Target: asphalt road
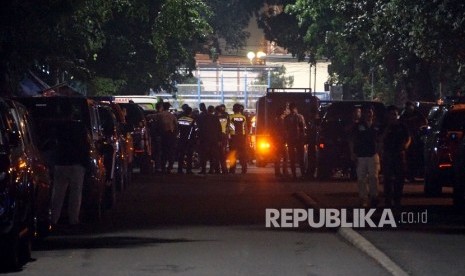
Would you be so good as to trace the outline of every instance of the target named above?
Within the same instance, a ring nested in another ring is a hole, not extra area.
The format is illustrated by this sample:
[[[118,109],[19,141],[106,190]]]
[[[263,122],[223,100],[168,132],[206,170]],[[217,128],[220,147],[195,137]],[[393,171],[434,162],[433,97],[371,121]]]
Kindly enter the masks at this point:
[[[135,182],[118,196],[118,201],[115,207],[104,214],[103,222],[83,226],[76,230],[59,232],[35,245],[33,253],[34,260],[25,265],[23,270],[16,273],[27,275],[389,275],[394,271],[364,250],[343,237],[336,228],[311,228],[306,225],[296,228],[265,228],[265,209],[326,208],[358,208],[358,202],[355,183],[339,180],[323,182],[276,180],[270,168],[260,169],[252,168],[248,175],[209,175],[202,177],[197,175],[135,176]],[[420,213],[428,209],[428,222],[404,224],[396,228],[354,229],[402,270],[413,275],[465,275],[463,262],[465,241],[462,214],[452,211],[451,201],[447,194],[440,198],[426,198],[421,195],[422,183],[407,184],[403,203],[406,211]]]

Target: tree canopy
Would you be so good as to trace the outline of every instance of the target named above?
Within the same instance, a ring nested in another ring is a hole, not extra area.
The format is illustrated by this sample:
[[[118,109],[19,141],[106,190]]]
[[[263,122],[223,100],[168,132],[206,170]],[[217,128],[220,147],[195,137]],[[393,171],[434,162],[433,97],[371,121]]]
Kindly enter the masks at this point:
[[[333,0],[284,0],[272,2],[283,6],[283,14],[263,13],[262,24],[268,38],[287,48],[299,58],[310,57],[310,62],[314,62],[315,58],[331,58],[331,83],[344,85],[346,98],[376,98],[392,102],[399,102],[408,98],[415,100],[433,100],[441,96],[465,89],[464,62],[464,53],[463,46],[465,35],[465,3],[457,1],[437,0],[387,0],[365,1]],[[370,94],[374,87],[375,95]],[[292,19],[282,20],[285,16]]]
[[[3,5],[0,14],[0,57],[2,61],[0,68],[0,86],[4,94],[11,94],[17,91],[19,81],[28,70],[36,70],[51,85],[72,80],[84,81],[89,84],[90,93],[121,93],[142,94],[147,92],[149,88],[171,90],[175,83],[195,69],[195,53],[210,51],[211,47],[218,49],[219,40],[223,39],[230,48],[239,48],[243,46],[248,35],[244,30],[253,14],[257,12],[263,2],[262,0],[246,1],[190,0],[68,0],[64,1],[42,0],[13,0]]]

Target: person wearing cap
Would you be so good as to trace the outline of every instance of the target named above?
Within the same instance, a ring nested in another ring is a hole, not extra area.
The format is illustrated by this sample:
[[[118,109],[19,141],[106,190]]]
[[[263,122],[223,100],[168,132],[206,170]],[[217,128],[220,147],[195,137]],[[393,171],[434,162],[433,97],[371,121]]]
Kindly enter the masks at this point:
[[[247,136],[248,132],[247,125],[247,118],[241,113],[243,109],[242,105],[236,103],[233,106],[233,110],[234,114],[229,115],[230,123],[230,147],[231,161],[230,168],[229,172],[234,174],[236,170],[236,164],[238,158],[241,165],[241,171],[243,174],[247,173]]]
[[[379,149],[380,130],[379,126],[375,122],[373,106],[369,105],[362,106],[362,116],[359,122],[354,125],[351,135],[349,146],[352,160],[356,161],[357,167],[357,179],[360,199],[361,201],[362,207],[376,207],[378,203],[378,190],[380,166],[380,158],[378,153]]]

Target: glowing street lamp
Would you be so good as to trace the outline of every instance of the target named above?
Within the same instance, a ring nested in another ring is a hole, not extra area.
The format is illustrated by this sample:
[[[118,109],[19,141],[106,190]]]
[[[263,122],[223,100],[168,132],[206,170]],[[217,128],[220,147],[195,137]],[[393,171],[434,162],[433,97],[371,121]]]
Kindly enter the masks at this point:
[[[256,56],[254,52],[251,51],[247,53],[247,57],[250,61],[251,64],[253,64],[253,60],[255,57]]]
[[[250,61],[251,64],[264,64],[264,60],[266,57],[266,53],[262,52],[264,51],[259,51],[256,53],[251,51],[247,53],[247,57]]]

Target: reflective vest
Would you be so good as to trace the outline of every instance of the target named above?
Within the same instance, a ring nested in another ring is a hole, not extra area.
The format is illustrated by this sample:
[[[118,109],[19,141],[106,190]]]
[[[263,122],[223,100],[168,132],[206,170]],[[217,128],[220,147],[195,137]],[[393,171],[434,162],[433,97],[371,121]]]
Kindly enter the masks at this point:
[[[221,125],[222,133],[227,135],[229,132],[229,127],[230,119],[228,114],[225,113],[223,114],[218,115],[219,119]]]
[[[182,116],[182,117],[178,119],[179,138],[185,141],[194,139],[195,124],[195,120],[193,118],[186,116]]]
[[[247,120],[245,116],[241,114],[233,114],[229,116],[230,122],[230,134],[233,135],[246,135],[247,133]]]

